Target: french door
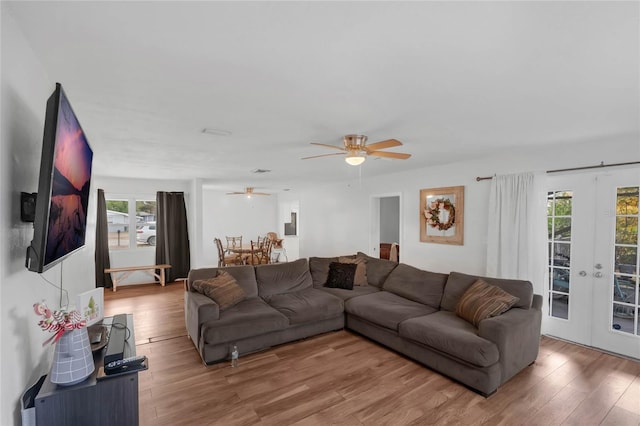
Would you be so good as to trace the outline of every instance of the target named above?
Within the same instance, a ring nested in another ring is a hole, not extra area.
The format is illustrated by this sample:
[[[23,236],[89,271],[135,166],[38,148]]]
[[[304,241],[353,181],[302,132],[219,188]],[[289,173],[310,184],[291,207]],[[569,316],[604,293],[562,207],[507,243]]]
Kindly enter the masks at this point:
[[[638,235],[640,169],[548,177],[547,181],[548,271],[543,328],[545,333],[590,346],[640,359],[640,293]]]

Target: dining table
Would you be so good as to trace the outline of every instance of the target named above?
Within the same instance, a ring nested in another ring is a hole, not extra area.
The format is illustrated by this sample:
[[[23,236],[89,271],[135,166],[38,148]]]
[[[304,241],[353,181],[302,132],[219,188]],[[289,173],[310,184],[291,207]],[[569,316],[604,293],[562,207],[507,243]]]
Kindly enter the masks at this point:
[[[227,247],[226,250],[233,253],[244,254],[249,254],[252,252],[252,248],[251,244],[243,244],[242,246],[238,247]]]

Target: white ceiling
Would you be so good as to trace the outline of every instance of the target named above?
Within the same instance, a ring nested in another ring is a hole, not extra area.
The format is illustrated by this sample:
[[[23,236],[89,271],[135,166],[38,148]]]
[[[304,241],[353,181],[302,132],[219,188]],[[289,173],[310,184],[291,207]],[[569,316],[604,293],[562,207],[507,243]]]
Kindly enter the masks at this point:
[[[15,19],[51,78],[62,83],[95,151],[94,173],[106,177],[202,179],[212,185],[235,190],[248,186],[275,191],[312,181],[354,178],[359,172],[336,156],[303,161],[299,158],[332,152],[309,145],[310,141],[340,145],[342,134],[365,133],[371,142],[389,138],[401,139],[405,146],[391,150],[414,154],[406,161],[369,158],[362,167],[362,177],[489,155],[514,147],[640,137],[639,76],[639,2],[627,2],[61,2],[1,2]],[[217,136],[200,133],[206,127],[232,131],[232,136]],[[250,173],[255,168],[271,169],[273,173],[258,175]]]

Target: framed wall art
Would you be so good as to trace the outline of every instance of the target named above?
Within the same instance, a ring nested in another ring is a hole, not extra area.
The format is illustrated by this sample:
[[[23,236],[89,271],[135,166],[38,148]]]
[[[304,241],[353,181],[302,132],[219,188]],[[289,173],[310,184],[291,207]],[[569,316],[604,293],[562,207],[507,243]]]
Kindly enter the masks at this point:
[[[463,245],[464,229],[464,186],[447,187],[424,189],[420,189],[420,242],[426,242],[457,245]]]

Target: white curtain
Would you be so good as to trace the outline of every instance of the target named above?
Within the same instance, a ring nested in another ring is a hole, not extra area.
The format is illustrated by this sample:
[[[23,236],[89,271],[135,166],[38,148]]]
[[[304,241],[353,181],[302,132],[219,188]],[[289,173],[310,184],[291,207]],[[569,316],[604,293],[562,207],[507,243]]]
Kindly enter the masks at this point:
[[[544,244],[540,237],[541,223],[544,227],[544,208],[541,204],[534,173],[530,173],[496,176],[492,179],[492,183],[489,202],[486,275],[493,277],[529,280],[535,282],[543,264],[540,254],[544,249]]]

